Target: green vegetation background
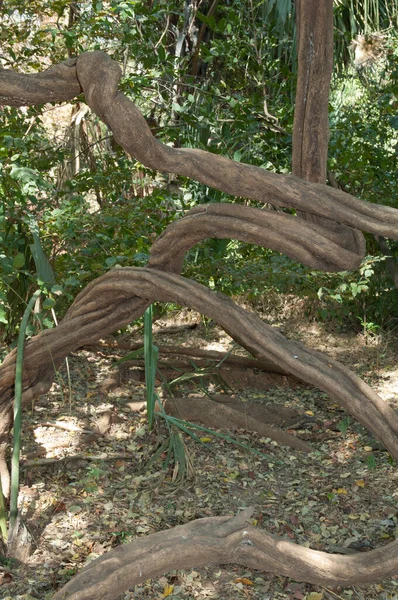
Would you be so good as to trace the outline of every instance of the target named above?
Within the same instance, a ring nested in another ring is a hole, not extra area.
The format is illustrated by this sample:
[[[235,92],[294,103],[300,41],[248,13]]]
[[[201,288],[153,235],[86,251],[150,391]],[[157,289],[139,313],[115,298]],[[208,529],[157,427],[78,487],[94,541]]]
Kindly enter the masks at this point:
[[[2,8],[1,67],[31,74],[86,51],[102,49],[123,66],[122,91],[140,107],[158,140],[174,146],[200,148],[279,173],[290,173],[295,87],[295,48],[294,3],[270,1],[203,2],[198,11],[190,1],[125,1],[72,3],[58,0],[26,3],[22,12],[19,1],[9,1]],[[78,292],[90,281],[116,265],[144,266],[152,243],[167,225],[198,203],[233,202],[256,204],[244,198],[233,198],[195,182],[150,171],[125,154],[99,119],[84,108],[83,98],[77,98],[61,120],[54,105],[16,109],[4,106],[0,109],[0,341],[13,344],[27,301],[38,287],[46,292],[38,313],[42,327],[54,327],[55,314],[59,320]],[[398,2],[342,1],[335,2],[335,67],[330,102],[329,176],[346,191],[365,200],[398,207],[398,63]],[[307,311],[340,326],[362,328],[371,332],[380,327],[392,330],[398,325],[398,294],[374,237],[367,237],[367,257],[359,272],[328,274],[313,271],[279,253],[230,240],[207,240],[188,253],[183,274],[230,295],[239,296],[263,307],[280,293],[306,298]],[[381,46],[377,59],[355,68],[352,41],[361,33],[372,41],[378,32]],[[398,242],[388,242],[393,257],[397,257]]]

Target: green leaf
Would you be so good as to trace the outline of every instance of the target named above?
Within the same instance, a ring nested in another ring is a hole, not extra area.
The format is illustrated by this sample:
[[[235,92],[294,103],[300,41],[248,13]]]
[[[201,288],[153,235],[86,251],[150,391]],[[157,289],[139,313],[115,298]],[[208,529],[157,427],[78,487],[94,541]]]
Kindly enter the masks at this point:
[[[42,247],[40,239],[38,232],[38,227],[36,222],[31,222],[30,227],[33,238],[34,243],[29,246],[30,247],[35,264],[37,272],[38,277],[43,283],[47,285],[51,285],[55,284],[55,278],[54,273],[47,257]]]
[[[25,339],[27,327],[34,305],[41,292],[36,290],[30,299],[25,309],[21,323],[18,338],[15,378],[14,405],[14,431],[13,450],[11,464],[11,486],[10,509],[10,531],[12,531],[16,521],[18,513],[18,501],[20,465],[21,425],[22,382],[23,360],[25,344]]]
[[[7,314],[4,308],[0,307],[0,322],[6,324],[8,323]]]
[[[52,308],[55,304],[55,300],[51,298],[46,298],[43,303],[42,306],[45,310],[46,309]]]
[[[359,291],[358,286],[358,284],[354,282],[353,281],[350,285],[351,292],[354,298],[356,297]]]
[[[395,117],[391,117],[389,121],[391,127],[398,130],[398,116],[393,116]]]
[[[197,11],[196,15],[198,19],[206,24],[211,30],[216,31],[217,31],[217,25],[214,16],[210,16],[210,17],[204,14],[199,11]]]
[[[155,407],[157,396],[154,392],[157,367],[158,355],[158,348],[153,344],[152,337],[152,305],[146,309],[144,316],[144,349],[145,371],[146,390],[147,412],[148,425],[150,430],[152,429],[154,420]]]
[[[340,430],[344,437],[346,435],[350,422],[350,417],[345,417],[344,419],[337,424],[337,428]]]
[[[13,268],[18,269],[22,268],[25,264],[25,257],[23,253],[19,253],[14,257],[13,264]]]
[[[105,262],[107,266],[107,267],[111,268],[112,267],[116,264],[117,260],[117,258],[112,256],[113,257],[110,257],[106,258]]]
[[[235,151],[233,158],[234,161],[239,162],[240,162],[242,157],[242,152],[240,150],[236,150],[238,151]]]

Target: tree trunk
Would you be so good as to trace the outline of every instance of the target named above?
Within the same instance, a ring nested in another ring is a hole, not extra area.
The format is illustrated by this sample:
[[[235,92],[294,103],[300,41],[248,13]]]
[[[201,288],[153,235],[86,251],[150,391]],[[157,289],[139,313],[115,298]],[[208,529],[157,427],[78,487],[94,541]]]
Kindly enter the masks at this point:
[[[298,74],[294,117],[292,163],[293,174],[306,180],[326,184],[328,142],[329,131],[328,118],[328,109],[330,86],[333,63],[333,0],[296,0],[296,24],[298,51]]]
[[[333,0],[296,0],[296,25],[298,49],[298,73],[293,131],[292,170],[293,175],[312,182],[326,184],[329,131],[328,114],[330,85],[333,65]],[[297,216],[306,221],[334,232],[337,238],[344,247],[355,249],[362,243],[361,233],[341,224],[345,221],[337,218],[333,222],[309,211],[303,212],[300,208],[297,212]]]

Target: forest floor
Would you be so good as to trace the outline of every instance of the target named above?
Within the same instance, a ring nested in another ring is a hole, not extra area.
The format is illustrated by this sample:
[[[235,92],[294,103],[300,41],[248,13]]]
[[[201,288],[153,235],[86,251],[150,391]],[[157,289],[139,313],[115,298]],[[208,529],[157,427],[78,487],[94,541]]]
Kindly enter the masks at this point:
[[[31,539],[31,549],[21,561],[3,565],[0,575],[0,597],[9,600],[50,599],[55,591],[87,563],[119,544],[202,517],[233,514],[247,506],[255,506],[254,524],[268,532],[315,549],[348,555],[366,551],[393,541],[398,534],[398,472],[376,440],[322,392],[306,385],[261,388],[221,390],[243,401],[278,403],[294,408],[309,417],[295,435],[313,434],[314,453],[304,454],[242,430],[229,433],[267,456],[255,454],[214,435],[206,434],[201,445],[187,436],[184,443],[194,470],[178,485],[173,479],[173,467],[163,471],[161,458],[149,470],[144,467],[167,433],[162,426],[148,433],[145,413],[137,411],[137,404],[145,400],[145,385],[131,379],[110,391],[104,391],[104,383],[117,361],[128,352],[115,348],[98,347],[72,354],[69,359],[69,381],[64,367],[51,391],[24,413],[21,511]],[[143,583],[120,596],[119,600],[169,599],[277,600],[398,600],[398,580],[392,580],[368,587],[328,588],[301,583],[238,566],[228,565],[173,572]],[[274,323],[287,337],[301,341],[345,363],[371,385],[393,408],[398,409],[398,342],[391,337],[338,332],[318,323],[309,323],[292,316]],[[173,325],[197,320],[198,326],[193,330],[169,333],[170,321],[155,324],[154,343],[224,351],[232,349],[232,341],[222,330],[187,310],[176,314]],[[215,381],[202,379],[200,384],[211,392],[219,390]],[[189,379],[179,391],[186,394],[197,390]],[[142,337],[135,333],[132,338],[138,342]]]

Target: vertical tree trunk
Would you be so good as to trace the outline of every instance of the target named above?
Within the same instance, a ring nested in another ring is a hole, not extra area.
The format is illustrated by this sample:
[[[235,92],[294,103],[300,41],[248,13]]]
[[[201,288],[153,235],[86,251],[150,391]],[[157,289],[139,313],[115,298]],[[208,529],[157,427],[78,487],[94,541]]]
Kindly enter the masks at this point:
[[[292,169],[293,175],[312,182],[326,184],[329,133],[328,116],[329,97],[333,63],[333,0],[296,0],[296,12],[298,51],[298,73],[293,134]],[[360,232],[334,221],[302,211],[297,211],[297,216],[332,231],[339,238],[342,246],[351,248],[356,252],[363,253],[363,237]]]
[[[296,0],[296,24],[298,51],[298,72],[293,133],[292,168],[292,174],[308,181],[326,184],[327,170],[327,161],[329,134],[328,110],[330,86],[333,64],[333,0]],[[352,232],[347,231],[336,223],[332,224],[329,220],[301,211],[297,211],[297,216],[309,221],[332,228],[342,236],[352,236]],[[352,242],[355,246],[358,242],[352,238]]]
[[[333,0],[296,0],[296,10],[298,49],[298,74],[293,135],[293,150],[292,163],[293,175],[318,183],[326,183],[326,172],[329,130],[328,123],[328,109],[330,86],[333,64]]]

